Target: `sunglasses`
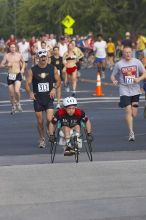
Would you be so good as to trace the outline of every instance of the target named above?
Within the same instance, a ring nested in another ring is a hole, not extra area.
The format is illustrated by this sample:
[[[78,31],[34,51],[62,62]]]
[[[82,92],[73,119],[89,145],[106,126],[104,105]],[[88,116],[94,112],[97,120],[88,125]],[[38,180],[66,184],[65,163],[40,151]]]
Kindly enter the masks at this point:
[[[45,51],[39,51],[38,54],[39,57],[45,56],[46,57],[47,56],[47,52]]]

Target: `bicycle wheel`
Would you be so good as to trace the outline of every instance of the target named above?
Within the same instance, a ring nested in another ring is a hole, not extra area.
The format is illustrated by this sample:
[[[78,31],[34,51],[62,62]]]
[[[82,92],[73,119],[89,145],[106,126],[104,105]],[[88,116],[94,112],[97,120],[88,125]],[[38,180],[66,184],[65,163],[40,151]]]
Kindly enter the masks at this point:
[[[93,161],[92,152],[92,150],[91,143],[89,143],[88,140],[85,144],[84,142],[85,149],[88,157],[90,161]]]
[[[55,141],[54,142],[50,144],[50,149],[51,159],[51,163],[55,162],[54,161],[55,156],[56,152],[56,149],[59,142],[59,136],[60,126],[60,122],[58,121],[56,129],[55,130],[55,134],[54,132],[55,137]]]
[[[88,141],[88,138],[87,138],[87,132],[86,129],[84,129],[85,135],[86,137],[85,138],[86,140],[84,141],[84,145],[87,155],[90,161],[93,161],[93,157],[92,157],[92,146],[91,146],[91,143]],[[86,142],[85,141],[86,141]]]
[[[51,152],[51,163],[55,162],[54,161],[55,156],[56,152],[57,142],[53,142],[55,143],[51,143],[50,154]]]
[[[77,147],[75,150],[75,162],[78,163],[79,159],[79,151]]]
[[[79,151],[78,147],[77,136],[74,136],[73,139],[73,145],[75,152],[75,162],[78,163],[79,159]]]

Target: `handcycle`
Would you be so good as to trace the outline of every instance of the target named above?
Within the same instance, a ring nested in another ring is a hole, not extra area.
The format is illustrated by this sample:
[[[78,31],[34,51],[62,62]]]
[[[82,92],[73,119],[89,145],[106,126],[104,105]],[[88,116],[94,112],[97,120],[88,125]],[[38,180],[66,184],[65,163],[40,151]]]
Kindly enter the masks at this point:
[[[91,143],[88,138],[87,131],[85,125],[86,124],[82,121],[81,120],[80,127],[81,127],[80,136],[78,137],[76,132],[73,128],[72,133],[72,134],[70,138],[70,142],[69,142],[74,150],[75,162],[78,163],[79,161],[80,150],[82,149],[82,145],[84,147],[88,157],[90,161],[93,161],[92,151],[92,147]],[[51,142],[50,145],[51,163],[54,163],[55,156],[56,154],[56,150],[59,145],[63,145],[59,143],[62,141],[60,141],[62,137],[60,136],[61,132],[61,125],[60,121],[58,121],[56,127],[54,135],[55,135],[55,139],[54,142]]]

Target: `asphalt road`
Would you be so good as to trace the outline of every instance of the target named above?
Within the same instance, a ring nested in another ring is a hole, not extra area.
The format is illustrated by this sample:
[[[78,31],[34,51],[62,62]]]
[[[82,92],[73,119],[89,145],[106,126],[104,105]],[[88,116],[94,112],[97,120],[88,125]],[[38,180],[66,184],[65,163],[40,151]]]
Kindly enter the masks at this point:
[[[124,120],[124,111],[118,108],[118,88],[111,86],[109,78],[110,74],[108,71],[106,80],[102,81],[102,87],[105,97],[93,97],[95,91],[96,69],[87,69],[82,71],[82,79],[78,84],[78,90],[77,95],[79,106],[84,109],[91,120],[94,135],[93,152],[93,162],[89,162],[86,154],[83,148],[77,165],[74,161],[74,157],[64,157],[62,148],[58,147],[54,165],[50,164],[49,145],[47,149],[40,149],[37,147],[38,143],[38,138],[34,113],[32,103],[28,98],[24,89],[24,83],[22,86],[22,97],[21,101],[24,112],[10,115],[10,105],[7,91],[6,78],[6,74],[1,69],[0,78],[0,220],[59,220],[146,220],[146,211],[145,207],[146,199],[146,189],[145,185],[146,179],[145,169],[146,165],[146,147],[145,143],[146,129],[146,123],[143,117],[144,98],[141,98],[139,113],[135,121],[134,127],[136,135],[136,142],[128,143],[128,138],[127,129]],[[63,97],[69,95],[63,91]]]
[[[84,109],[91,121],[93,130],[94,139],[93,146],[93,150],[95,154],[99,152],[128,151],[146,150],[145,140],[146,132],[146,122],[143,116],[144,99],[142,95],[140,105],[139,112],[134,124],[134,128],[136,136],[136,142],[128,142],[128,135],[127,128],[125,123],[124,114],[123,110],[118,107],[119,98],[118,95],[118,88],[112,86],[109,78],[110,74],[108,71],[106,79],[102,81],[102,90],[105,95],[102,97],[97,97],[93,96],[95,89],[96,83],[94,82],[96,79],[96,71],[95,67],[90,69],[85,69],[81,70],[81,79],[78,83],[77,97],[79,106]],[[0,142],[0,156],[31,155],[37,155],[43,154],[48,155],[49,151],[49,147],[46,149],[40,149],[37,147],[38,143],[38,136],[37,132],[36,123],[32,102],[29,100],[24,88],[24,82],[21,89],[22,95],[21,101],[24,112],[20,113],[16,113],[15,115],[10,115],[10,111],[11,107],[9,101],[7,89],[6,78],[6,73],[1,69],[0,82],[0,119],[1,123]],[[57,150],[57,152],[62,154],[63,150],[60,146]],[[63,97],[70,95],[70,93],[66,93],[63,88]],[[95,156],[93,160],[97,160],[97,156]],[[40,163],[42,159],[40,156]],[[64,159],[62,156],[62,160],[65,161]]]

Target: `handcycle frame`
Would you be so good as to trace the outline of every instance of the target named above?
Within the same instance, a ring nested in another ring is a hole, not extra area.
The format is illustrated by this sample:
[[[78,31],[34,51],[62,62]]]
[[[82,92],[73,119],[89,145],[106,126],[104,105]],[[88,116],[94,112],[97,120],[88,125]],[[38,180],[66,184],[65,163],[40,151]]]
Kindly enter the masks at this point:
[[[86,124],[82,121],[81,120],[80,127],[80,137],[82,140],[82,144],[84,147],[86,151],[88,157],[90,161],[93,161],[92,153],[92,149],[91,142],[88,140],[87,135],[87,131],[85,125]],[[53,163],[55,158],[56,153],[56,149],[59,144],[59,141],[60,137],[59,133],[61,129],[61,125],[60,121],[58,121],[56,126],[55,133],[55,141],[53,142],[51,142],[50,150],[51,158],[51,163]],[[73,134],[70,139],[70,142],[73,147],[73,148],[75,151],[75,162],[77,163],[79,162],[79,158],[80,150],[78,146],[77,136],[75,131],[73,129]]]

